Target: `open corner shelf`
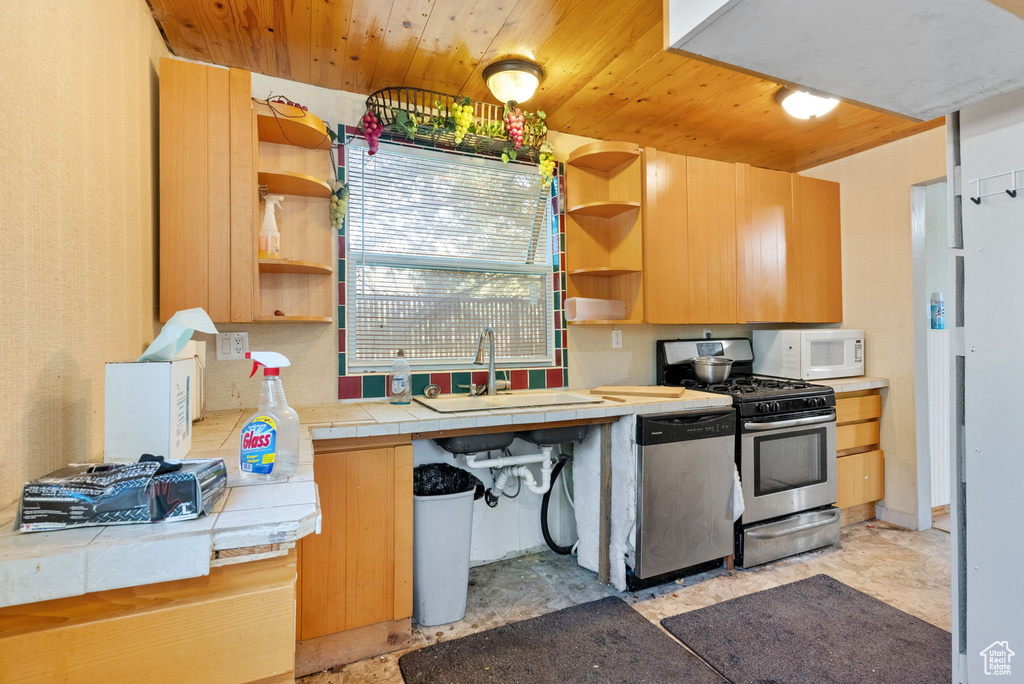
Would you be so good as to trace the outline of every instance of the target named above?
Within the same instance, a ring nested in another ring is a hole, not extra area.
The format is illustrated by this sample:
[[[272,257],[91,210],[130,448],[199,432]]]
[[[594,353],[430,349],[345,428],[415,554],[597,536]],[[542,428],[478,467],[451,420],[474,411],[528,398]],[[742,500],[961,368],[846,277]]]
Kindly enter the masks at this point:
[[[574,269],[569,271],[569,275],[591,276],[602,277],[612,277],[637,273],[642,273],[641,269],[637,268],[622,268],[601,266],[603,267],[593,267]]]
[[[605,200],[587,203],[572,207],[567,210],[569,214],[605,218],[612,218],[621,214],[640,208],[641,202]]]
[[[321,119],[298,108],[283,103],[254,100],[254,106],[257,116],[258,139],[263,142],[292,145],[309,149],[329,149],[331,142],[326,126]]]
[[[609,171],[638,157],[640,153],[640,147],[634,143],[601,141],[582,146],[573,151],[566,162],[572,166],[600,171]]]
[[[333,192],[330,186],[324,181],[309,175],[294,172],[278,170],[266,170],[260,169],[258,173],[258,184],[267,186],[268,193],[272,195],[280,194],[285,195],[294,195],[318,198],[329,198]]]
[[[584,321],[567,321],[569,325],[619,325],[642,324],[644,321],[634,320],[586,320]]]
[[[255,323],[329,323],[333,322],[333,317],[309,316],[257,316]]]
[[[294,259],[259,259],[259,270],[263,273],[287,273],[310,274],[320,274],[329,275],[333,273],[333,269],[330,265]]]

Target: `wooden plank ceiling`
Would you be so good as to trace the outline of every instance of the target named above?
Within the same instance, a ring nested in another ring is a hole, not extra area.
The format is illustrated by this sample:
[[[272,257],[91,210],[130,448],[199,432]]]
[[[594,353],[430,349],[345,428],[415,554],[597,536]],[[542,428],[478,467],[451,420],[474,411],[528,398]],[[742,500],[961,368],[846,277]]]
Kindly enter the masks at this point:
[[[791,119],[772,99],[779,85],[760,78],[663,51],[662,0],[619,0],[610,3],[587,0],[148,0],[173,52],[180,56],[365,95],[387,86],[421,87],[493,101],[480,75],[486,65],[505,56],[523,56],[541,65],[546,77],[527,108],[545,110],[553,130],[602,139],[630,141],[672,152],[795,172],[943,124],[941,119],[921,124],[844,103],[820,121]]]

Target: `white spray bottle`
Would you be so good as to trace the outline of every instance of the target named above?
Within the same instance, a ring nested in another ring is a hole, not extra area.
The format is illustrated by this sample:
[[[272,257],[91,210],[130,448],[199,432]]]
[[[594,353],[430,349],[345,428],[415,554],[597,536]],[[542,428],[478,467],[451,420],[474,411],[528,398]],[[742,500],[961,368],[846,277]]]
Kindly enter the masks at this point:
[[[281,354],[273,352],[248,352],[245,357],[254,360],[251,378],[260,366],[264,366],[264,375],[258,408],[246,423],[241,435],[240,470],[243,478],[265,481],[276,481],[285,479],[295,474],[298,465],[299,449],[299,421],[297,413],[288,406],[280,378],[280,368],[289,366],[290,362]]]
[[[259,235],[259,243],[258,256],[262,259],[281,259],[280,246],[280,234],[276,222],[275,209],[279,207],[284,198],[284,196],[266,196],[266,204],[263,221]]]

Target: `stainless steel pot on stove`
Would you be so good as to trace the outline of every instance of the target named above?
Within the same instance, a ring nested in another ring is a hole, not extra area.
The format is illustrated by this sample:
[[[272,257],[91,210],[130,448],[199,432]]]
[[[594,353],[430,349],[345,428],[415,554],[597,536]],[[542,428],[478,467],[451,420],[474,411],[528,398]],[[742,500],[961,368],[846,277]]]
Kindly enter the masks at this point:
[[[733,360],[722,357],[705,356],[691,359],[689,361],[697,377],[702,381],[709,384],[718,384],[724,382],[729,376],[733,362]]]

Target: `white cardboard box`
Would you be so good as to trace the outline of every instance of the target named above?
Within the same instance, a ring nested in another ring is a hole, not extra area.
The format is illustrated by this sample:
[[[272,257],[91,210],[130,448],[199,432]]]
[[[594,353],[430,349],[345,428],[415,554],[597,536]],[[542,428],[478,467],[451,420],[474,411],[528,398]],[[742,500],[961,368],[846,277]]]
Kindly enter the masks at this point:
[[[110,462],[136,462],[143,453],[165,456],[168,460],[184,459],[191,450],[191,420],[193,393],[191,378],[194,366],[194,359],[178,359],[167,362],[128,362],[106,363],[104,432],[104,460]]]

